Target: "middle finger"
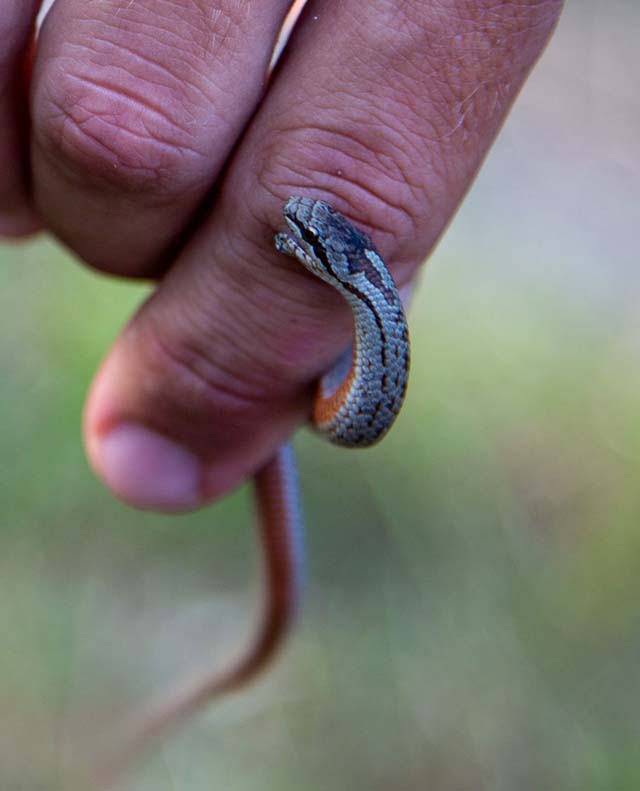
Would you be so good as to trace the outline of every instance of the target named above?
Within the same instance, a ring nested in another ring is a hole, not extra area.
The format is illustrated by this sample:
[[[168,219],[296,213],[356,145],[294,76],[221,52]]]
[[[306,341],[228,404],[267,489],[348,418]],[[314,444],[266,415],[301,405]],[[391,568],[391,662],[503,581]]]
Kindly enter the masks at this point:
[[[35,200],[44,222],[84,260],[104,270],[133,277],[157,274],[163,255],[180,234],[216,178],[262,92],[272,50],[291,0],[262,0],[258,3],[239,3],[235,0],[194,0],[186,4],[168,0],[57,0],[41,31],[33,81],[33,173]]]

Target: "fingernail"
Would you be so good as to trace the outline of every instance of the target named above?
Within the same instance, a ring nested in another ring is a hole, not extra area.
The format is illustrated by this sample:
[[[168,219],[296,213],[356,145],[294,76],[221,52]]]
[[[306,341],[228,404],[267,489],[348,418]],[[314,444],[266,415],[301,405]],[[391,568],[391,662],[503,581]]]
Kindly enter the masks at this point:
[[[201,502],[201,485],[202,475],[200,462],[194,454],[166,437],[138,424],[125,423],[119,425],[101,440],[97,449],[97,465],[104,480],[117,496],[138,508],[168,512],[177,512],[195,509]]]

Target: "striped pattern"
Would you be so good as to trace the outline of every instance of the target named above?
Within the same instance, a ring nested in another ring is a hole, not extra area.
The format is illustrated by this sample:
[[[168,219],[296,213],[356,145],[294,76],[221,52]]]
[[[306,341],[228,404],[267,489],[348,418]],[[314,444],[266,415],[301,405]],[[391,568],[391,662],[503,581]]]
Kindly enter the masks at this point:
[[[320,380],[318,397],[314,409],[314,426],[333,443],[349,447],[365,447],[373,444],[383,437],[393,423],[403,403],[408,379],[409,363],[409,343],[408,328],[401,301],[392,278],[369,236],[355,228],[348,220],[324,202],[306,198],[292,197],[285,204],[284,217],[293,235],[279,234],[275,237],[276,249],[294,257],[315,275],[335,288],[349,304],[354,317],[355,333],[351,367],[336,388],[337,371],[333,370]],[[338,364],[342,373],[345,364],[342,358]]]

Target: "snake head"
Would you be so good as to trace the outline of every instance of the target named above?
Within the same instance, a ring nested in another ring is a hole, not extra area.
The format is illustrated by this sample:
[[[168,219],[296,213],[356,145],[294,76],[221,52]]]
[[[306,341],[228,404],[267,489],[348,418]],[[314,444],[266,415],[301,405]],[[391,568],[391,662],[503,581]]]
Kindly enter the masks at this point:
[[[300,197],[290,197],[284,207],[284,216],[292,235],[276,234],[275,243],[278,250],[296,258],[307,268],[322,279],[333,284],[349,282],[354,276],[354,262],[359,261],[367,250],[376,250],[368,236],[354,227],[346,218],[323,201]]]

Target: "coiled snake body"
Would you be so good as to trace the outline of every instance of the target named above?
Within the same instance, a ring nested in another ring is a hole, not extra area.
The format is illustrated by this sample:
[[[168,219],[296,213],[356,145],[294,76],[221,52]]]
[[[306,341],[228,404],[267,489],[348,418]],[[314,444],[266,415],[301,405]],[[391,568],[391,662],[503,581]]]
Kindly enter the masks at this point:
[[[275,249],[300,261],[309,271],[339,291],[352,309],[355,328],[355,343],[320,381],[313,411],[313,427],[331,442],[346,447],[365,447],[374,444],[389,430],[403,403],[409,369],[409,337],[403,307],[394,282],[371,239],[323,201],[293,196],[284,205],[284,218],[291,232],[275,235]],[[302,522],[294,455],[288,444],[255,476],[256,496],[266,569],[265,607],[259,631],[246,654],[227,671],[211,673],[176,690],[143,715],[126,738],[126,747],[103,776],[111,777],[166,730],[216,696],[240,687],[265,666],[283,639],[299,600]]]

